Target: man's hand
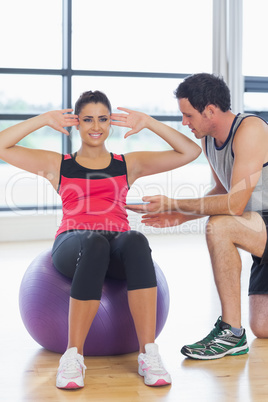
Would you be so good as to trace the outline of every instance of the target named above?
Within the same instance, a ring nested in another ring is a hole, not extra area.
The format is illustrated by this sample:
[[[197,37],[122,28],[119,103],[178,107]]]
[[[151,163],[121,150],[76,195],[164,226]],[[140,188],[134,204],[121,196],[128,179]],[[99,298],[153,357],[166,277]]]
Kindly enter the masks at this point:
[[[135,212],[140,213],[146,212],[151,213],[158,213],[166,211],[168,211],[170,206],[170,202],[171,200],[167,197],[163,195],[157,195],[155,196],[147,196],[143,197],[143,199],[144,203],[134,204],[130,204],[126,205],[126,208]]]
[[[142,216],[142,218],[141,222],[148,226],[159,228],[178,226],[187,221],[187,216],[182,214],[178,212],[162,212],[164,213],[152,214],[147,214]]]

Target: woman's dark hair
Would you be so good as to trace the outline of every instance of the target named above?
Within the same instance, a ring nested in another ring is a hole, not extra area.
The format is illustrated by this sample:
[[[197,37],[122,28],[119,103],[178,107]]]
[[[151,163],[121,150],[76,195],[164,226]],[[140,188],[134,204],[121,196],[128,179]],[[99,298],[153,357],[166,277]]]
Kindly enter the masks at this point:
[[[193,107],[201,113],[204,111],[205,107],[211,104],[219,107],[221,111],[225,112],[231,109],[231,102],[230,91],[228,87],[222,78],[212,74],[204,73],[199,73],[187,77],[178,87],[174,92],[177,99],[186,98],[190,103]]]
[[[98,104],[96,103],[101,103],[106,106],[109,111],[110,115],[112,113],[112,109],[111,104],[109,100],[105,94],[102,92],[97,90],[95,91],[87,91],[81,94],[75,104],[75,108],[74,113],[77,115],[79,115],[82,109],[86,104],[93,103]]]

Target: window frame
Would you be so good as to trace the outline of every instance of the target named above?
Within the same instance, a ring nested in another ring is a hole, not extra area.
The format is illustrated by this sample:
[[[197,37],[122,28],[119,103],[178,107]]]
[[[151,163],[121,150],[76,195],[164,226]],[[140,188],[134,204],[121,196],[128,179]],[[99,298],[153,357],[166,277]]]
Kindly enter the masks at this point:
[[[268,93],[268,77],[252,76],[245,76],[244,79],[244,92],[251,93],[249,92],[258,93]],[[255,114],[260,117],[261,117],[265,120],[268,121],[268,111],[261,111],[251,110],[245,109],[244,113],[248,113]]]
[[[0,68],[0,74],[42,75],[50,76],[55,75],[60,76],[62,80],[62,108],[72,108],[72,78],[76,76],[89,76],[124,77],[147,78],[183,79],[190,74],[184,73],[160,73],[121,71],[107,71],[85,70],[72,70],[72,0],[62,0],[62,69],[43,69],[21,68]],[[245,76],[244,79],[244,92],[268,92],[268,77]],[[35,114],[6,114],[0,114],[0,120],[18,120],[25,120],[35,116]],[[72,149],[71,139],[62,133],[62,153],[70,153]],[[181,115],[153,115],[153,117],[161,121],[182,121]],[[17,210],[44,210],[53,208],[56,209],[61,207],[57,206],[48,207],[44,206],[40,207],[26,206],[16,207]],[[246,110],[244,112],[253,113],[268,121],[268,111],[262,111]],[[0,207],[0,211],[9,211],[12,209],[5,207]]]

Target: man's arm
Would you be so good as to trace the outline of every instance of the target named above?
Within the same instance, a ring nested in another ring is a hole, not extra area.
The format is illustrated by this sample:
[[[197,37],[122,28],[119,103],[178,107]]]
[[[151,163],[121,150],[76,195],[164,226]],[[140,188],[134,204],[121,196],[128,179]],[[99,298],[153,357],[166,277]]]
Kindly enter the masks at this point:
[[[166,211],[168,212],[152,213],[146,214],[142,216],[142,222],[147,226],[152,226],[160,228],[165,227],[177,226],[189,221],[199,219],[203,217],[202,215],[193,214],[176,211]],[[212,176],[214,181],[214,187],[205,195],[207,196],[219,194],[226,194],[226,191],[209,162],[208,162],[211,169]],[[137,212],[142,212],[146,211],[146,205],[141,205],[139,211],[137,206],[129,205],[127,208]],[[207,158],[205,147],[205,140],[202,140],[202,144],[203,152]]]
[[[249,117],[241,123],[241,125],[237,131],[233,144],[234,158],[234,162],[231,183],[231,188],[229,192],[224,194],[220,192],[222,187],[215,175],[216,184],[212,192],[204,197],[193,199],[173,199],[163,196],[144,197],[144,201],[149,202],[145,207],[144,211],[153,212],[176,211],[180,213],[200,216],[223,215],[221,214],[234,215],[240,215],[242,214],[261,175],[262,167],[268,160],[268,126],[260,119],[253,117]]]
[[[197,199],[179,200],[172,200],[171,205],[171,210],[179,210],[185,213],[191,212],[200,215],[220,215],[224,214],[231,215],[242,215],[256,185],[261,175],[263,165],[268,161],[268,127],[266,123],[259,119],[254,117],[250,117],[242,122],[235,136],[233,143],[234,161],[231,182],[231,187],[229,192],[225,194],[212,195]]]

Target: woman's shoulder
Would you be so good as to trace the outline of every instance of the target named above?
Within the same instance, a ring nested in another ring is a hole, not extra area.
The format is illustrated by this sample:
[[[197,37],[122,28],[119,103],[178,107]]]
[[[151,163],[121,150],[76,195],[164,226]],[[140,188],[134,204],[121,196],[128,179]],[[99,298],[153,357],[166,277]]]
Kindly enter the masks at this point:
[[[119,154],[111,153],[113,159],[116,160],[124,162],[125,160],[125,155],[123,154]]]

